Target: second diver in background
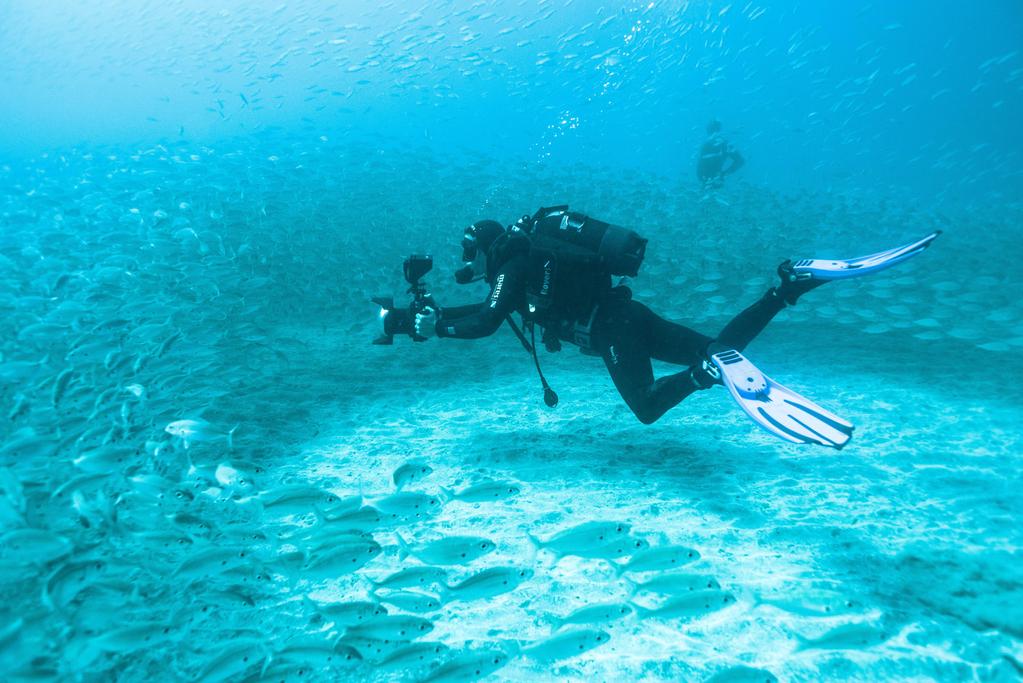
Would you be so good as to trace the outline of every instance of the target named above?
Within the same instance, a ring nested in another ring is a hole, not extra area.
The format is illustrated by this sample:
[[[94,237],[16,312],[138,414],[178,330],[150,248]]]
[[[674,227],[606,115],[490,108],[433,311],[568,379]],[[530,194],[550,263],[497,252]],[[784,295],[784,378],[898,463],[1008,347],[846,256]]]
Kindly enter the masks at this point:
[[[721,134],[721,123],[716,120],[712,120],[707,127],[708,136],[699,150],[696,170],[697,176],[704,189],[716,189],[722,186],[725,176],[733,174],[743,166],[745,162],[742,156]]]

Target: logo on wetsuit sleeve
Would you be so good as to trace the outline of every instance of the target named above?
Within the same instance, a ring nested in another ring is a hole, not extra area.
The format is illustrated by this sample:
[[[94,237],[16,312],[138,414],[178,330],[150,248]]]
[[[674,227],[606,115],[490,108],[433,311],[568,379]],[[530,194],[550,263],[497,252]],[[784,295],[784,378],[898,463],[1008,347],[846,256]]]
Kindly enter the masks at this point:
[[[543,279],[540,296],[546,296],[549,294],[550,290],[552,275],[552,260],[547,260],[544,265],[544,270]]]
[[[498,297],[499,299],[503,285],[505,274],[501,273],[498,277],[495,283],[494,291],[491,296],[490,308],[496,308]]]

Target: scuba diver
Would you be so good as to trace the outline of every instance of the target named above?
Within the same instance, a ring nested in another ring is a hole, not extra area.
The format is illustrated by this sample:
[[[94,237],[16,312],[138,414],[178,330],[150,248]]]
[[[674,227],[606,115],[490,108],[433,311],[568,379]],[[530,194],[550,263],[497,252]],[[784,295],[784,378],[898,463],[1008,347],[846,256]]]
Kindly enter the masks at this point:
[[[744,160],[740,153],[721,136],[721,123],[713,119],[707,126],[708,137],[700,147],[696,170],[698,179],[705,189],[715,189],[721,187],[725,176],[733,174],[744,165]]]
[[[474,339],[490,336],[506,321],[532,356],[544,389],[545,402],[553,408],[558,399],[544,378],[536,354],[535,327],[541,327],[544,347],[557,352],[564,342],[578,346],[584,354],[601,356],[621,397],[640,421],[650,425],[692,393],[723,384],[743,410],[764,429],[788,441],[841,448],[850,439],[854,426],[764,375],[740,353],[778,313],[810,291],[830,281],[872,274],[921,253],[941,232],[935,232],[916,242],[868,256],[847,260],[806,259],[783,262],[777,269],[780,281],[712,337],[660,317],[634,298],[628,286],[612,286],[612,276],[635,277],[643,260],[647,241],[635,232],[570,211],[567,205],[541,209],[506,229],[494,220],[481,220],[464,229],[461,256],[466,265],[455,274],[460,285],[485,280],[491,291],[483,303],[441,308],[418,280],[433,265],[429,257],[410,257],[404,268],[417,299],[405,310],[394,308],[392,300],[378,298],[385,335],[374,343],[391,343],[394,333],[404,333],[420,342],[432,337]],[[688,367],[683,371],[655,379],[650,359]],[[532,340],[532,344],[511,317],[512,313],[518,313]]]

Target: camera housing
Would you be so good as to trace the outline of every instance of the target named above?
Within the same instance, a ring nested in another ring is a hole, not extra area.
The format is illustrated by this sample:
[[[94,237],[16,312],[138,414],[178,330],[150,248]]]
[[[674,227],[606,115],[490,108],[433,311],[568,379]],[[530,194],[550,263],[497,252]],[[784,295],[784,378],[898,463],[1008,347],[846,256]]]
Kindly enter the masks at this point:
[[[433,263],[432,255],[412,254],[403,261],[403,274],[406,281],[410,286],[407,291],[414,297],[406,308],[396,308],[392,297],[373,297],[372,301],[381,307],[380,314],[382,334],[372,341],[374,345],[392,345],[395,334],[406,334],[414,341],[419,342],[427,340],[415,333],[415,316],[428,307],[436,308],[433,298],[426,291],[426,286],[421,279],[432,269]]]

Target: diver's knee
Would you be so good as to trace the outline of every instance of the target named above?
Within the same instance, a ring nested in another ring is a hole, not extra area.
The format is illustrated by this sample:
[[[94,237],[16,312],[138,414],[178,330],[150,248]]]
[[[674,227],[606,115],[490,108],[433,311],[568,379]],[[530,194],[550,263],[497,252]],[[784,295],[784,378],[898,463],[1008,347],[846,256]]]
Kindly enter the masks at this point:
[[[627,401],[627,403],[638,420],[645,425],[650,425],[654,423],[662,417],[664,413],[663,411],[658,411],[655,407],[644,402],[635,402]]]

